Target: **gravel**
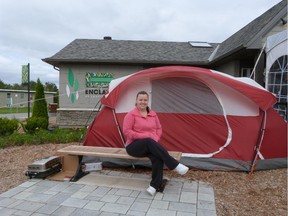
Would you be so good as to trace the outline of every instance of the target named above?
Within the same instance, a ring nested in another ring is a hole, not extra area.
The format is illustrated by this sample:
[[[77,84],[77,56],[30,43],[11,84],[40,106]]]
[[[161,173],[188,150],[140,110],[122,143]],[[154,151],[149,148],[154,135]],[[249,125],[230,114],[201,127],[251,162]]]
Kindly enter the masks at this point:
[[[213,186],[215,195],[216,208],[218,216],[242,215],[287,216],[287,169],[280,169],[254,172],[252,175],[244,172],[236,172],[204,171],[191,169],[183,178],[194,181],[203,181],[208,183]],[[28,180],[28,177],[24,175],[27,170],[27,166],[35,161],[55,154],[58,149],[77,143],[70,143],[68,144],[55,144],[29,145],[13,147],[9,147],[4,149],[0,149],[0,170],[1,174],[0,179],[0,194]],[[118,168],[127,172],[144,172],[151,173],[151,169],[135,169],[137,170]],[[176,173],[165,170],[164,173],[166,177],[176,177]]]

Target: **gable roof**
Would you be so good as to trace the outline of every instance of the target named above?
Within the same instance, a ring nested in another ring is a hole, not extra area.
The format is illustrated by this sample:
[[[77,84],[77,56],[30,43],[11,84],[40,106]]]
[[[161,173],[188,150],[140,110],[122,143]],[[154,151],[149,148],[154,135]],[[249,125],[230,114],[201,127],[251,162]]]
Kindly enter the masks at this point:
[[[265,36],[268,32],[272,28],[278,23],[283,16],[287,15],[287,0],[283,0],[270,9],[241,29],[237,32],[221,43],[213,55],[214,55],[213,61],[218,60],[227,56],[243,48],[250,48],[261,49],[262,47],[261,41]]]
[[[43,61],[56,66],[60,63],[69,62],[69,63],[73,62],[110,63],[128,63],[157,64],[200,65],[208,64],[208,59],[218,44],[214,43],[210,43],[211,47],[192,47],[189,42],[177,42],[143,41],[119,40],[111,40],[103,39],[105,40],[93,39],[76,39],[69,44],[57,53],[51,57],[43,59]]]

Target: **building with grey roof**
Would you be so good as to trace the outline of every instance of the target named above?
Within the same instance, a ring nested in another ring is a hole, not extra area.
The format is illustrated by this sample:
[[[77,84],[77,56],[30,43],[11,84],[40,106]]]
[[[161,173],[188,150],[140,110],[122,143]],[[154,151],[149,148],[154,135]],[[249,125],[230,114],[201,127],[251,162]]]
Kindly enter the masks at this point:
[[[207,64],[209,57],[218,44],[212,44],[208,47],[194,46],[187,42],[170,42],[148,41],[139,41],[117,40],[113,40],[110,36],[107,40],[104,36],[104,40],[94,39],[76,39],[69,44],[53,56],[49,58],[44,59],[44,61],[55,66],[59,67],[64,63],[86,63],[109,64],[124,64],[141,65],[149,67],[163,65],[198,65],[202,66]]]
[[[209,65],[218,69],[224,72],[229,73],[229,65],[234,64],[235,73],[231,75],[240,76],[244,76],[247,74],[242,70],[250,68],[247,75],[250,75],[249,72],[255,65],[260,53],[262,49],[265,44],[267,37],[269,36],[287,29],[287,1],[283,0],[248,24],[231,36],[219,44],[213,55],[210,59]],[[260,61],[257,65],[256,71],[256,75],[255,79],[259,84],[263,85],[264,79],[263,73],[264,69],[265,61],[264,55],[262,55]]]
[[[28,91],[26,90],[22,90],[4,89],[0,89],[0,107],[3,108],[21,108],[28,107]],[[45,96],[45,99],[48,105],[49,104],[53,104],[54,102],[54,97],[58,96],[56,92],[50,92],[46,91],[44,92]],[[30,94],[30,103],[31,107],[33,107],[34,101],[35,91],[31,90],[29,94]]]
[[[283,0],[221,43],[212,43],[191,41],[183,42],[149,41],[115,40],[111,37],[107,36],[102,39],[76,39],[62,49],[53,56],[43,59],[43,61],[54,66],[55,70],[59,70],[60,79],[59,86],[60,96],[59,101],[60,105],[57,114],[57,122],[60,127],[80,127],[90,123],[95,115],[90,116],[91,112],[97,110],[96,104],[107,90],[109,82],[109,80],[131,74],[141,70],[153,67],[172,65],[182,65],[203,67],[217,70],[237,77],[242,76],[250,76],[255,67],[255,79],[259,84],[263,85],[264,81],[264,74],[265,56],[261,52],[267,37],[278,32],[282,31],[287,28],[287,1]]]

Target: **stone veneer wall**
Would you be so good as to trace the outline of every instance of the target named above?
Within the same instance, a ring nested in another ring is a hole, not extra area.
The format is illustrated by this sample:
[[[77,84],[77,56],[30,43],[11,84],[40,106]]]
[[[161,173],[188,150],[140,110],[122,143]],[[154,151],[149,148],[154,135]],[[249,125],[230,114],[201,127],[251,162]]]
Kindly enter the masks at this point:
[[[57,110],[57,117],[56,122],[60,129],[61,128],[83,128],[84,126],[88,126],[91,124],[98,113],[98,111],[82,111],[76,110],[78,111],[72,110]],[[88,119],[89,117],[89,121]]]

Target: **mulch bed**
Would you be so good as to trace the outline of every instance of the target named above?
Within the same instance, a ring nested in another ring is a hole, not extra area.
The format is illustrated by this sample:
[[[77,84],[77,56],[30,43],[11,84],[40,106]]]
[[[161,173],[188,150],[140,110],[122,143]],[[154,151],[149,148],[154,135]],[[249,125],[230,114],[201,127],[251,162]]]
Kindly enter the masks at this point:
[[[230,172],[210,171],[190,170],[183,178],[194,181],[202,181],[208,183],[213,186],[215,195],[216,208],[218,216],[242,215],[277,216],[287,216],[287,169],[278,169],[276,170],[258,171],[251,175],[244,172]],[[77,143],[71,143],[67,144],[55,144],[29,145],[0,149],[0,194],[28,180],[28,177],[24,175],[27,170],[27,166],[37,160],[54,155],[57,150],[72,144],[79,144]],[[151,173],[150,169],[138,169],[140,170],[125,169],[125,171],[134,172],[144,172]],[[165,169],[164,174],[168,177],[179,177],[178,175]]]

